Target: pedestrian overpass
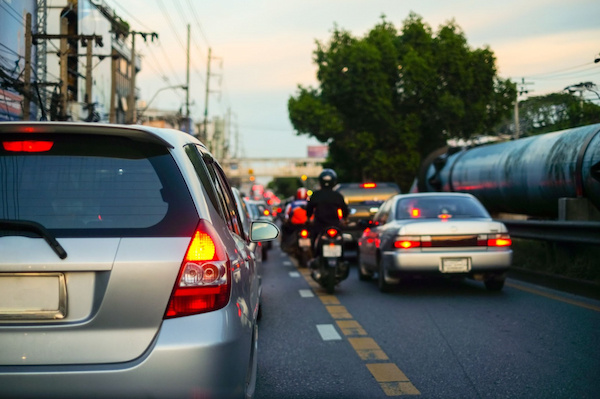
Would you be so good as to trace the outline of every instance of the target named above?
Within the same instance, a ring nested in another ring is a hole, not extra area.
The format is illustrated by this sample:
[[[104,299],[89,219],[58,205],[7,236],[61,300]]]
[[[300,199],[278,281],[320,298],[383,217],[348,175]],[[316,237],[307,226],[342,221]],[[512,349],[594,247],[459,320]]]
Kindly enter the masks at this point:
[[[234,158],[221,160],[219,161],[229,179],[240,181],[248,180],[251,176],[258,177],[268,177],[272,178],[283,177],[300,177],[304,175],[308,177],[317,177],[323,169],[322,165],[325,161],[325,158],[310,158]]]

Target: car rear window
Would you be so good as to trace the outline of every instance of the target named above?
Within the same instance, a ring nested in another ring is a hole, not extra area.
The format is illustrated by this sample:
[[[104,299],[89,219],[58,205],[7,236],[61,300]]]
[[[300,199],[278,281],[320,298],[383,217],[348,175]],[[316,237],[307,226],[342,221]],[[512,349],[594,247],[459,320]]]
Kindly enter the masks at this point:
[[[348,204],[372,206],[382,204],[384,201],[393,196],[400,193],[400,189],[396,185],[380,184],[375,184],[371,187],[360,184],[354,184],[346,186],[341,185],[337,189],[344,197]]]
[[[21,151],[6,143],[22,142],[24,134],[3,134],[0,139],[3,144],[0,148],[0,219],[37,221],[58,236],[80,236],[84,235],[115,236],[154,236],[191,234],[197,221],[189,217],[195,213],[191,197],[175,161],[163,145],[135,140],[125,137],[97,135],[27,135],[27,140],[37,140],[53,143],[48,150]]]
[[[467,197],[445,196],[438,196],[434,197],[422,197],[418,198],[414,197],[402,199],[397,203],[396,216],[397,219],[438,219],[448,217],[455,219],[460,218],[489,218],[490,216],[483,206],[477,200]]]

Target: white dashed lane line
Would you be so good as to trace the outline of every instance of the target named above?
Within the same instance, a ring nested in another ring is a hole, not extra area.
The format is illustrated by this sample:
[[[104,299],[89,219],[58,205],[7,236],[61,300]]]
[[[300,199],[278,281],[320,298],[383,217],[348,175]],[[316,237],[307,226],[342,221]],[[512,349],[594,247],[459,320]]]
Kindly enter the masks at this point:
[[[314,297],[314,294],[312,290],[308,289],[303,289],[299,290],[300,297],[307,298]]]
[[[332,324],[319,324],[321,325],[316,325],[318,331],[324,341],[338,340],[342,339],[340,335]]]
[[[289,272],[289,276],[293,278],[298,278],[300,277],[300,273],[298,272]]]

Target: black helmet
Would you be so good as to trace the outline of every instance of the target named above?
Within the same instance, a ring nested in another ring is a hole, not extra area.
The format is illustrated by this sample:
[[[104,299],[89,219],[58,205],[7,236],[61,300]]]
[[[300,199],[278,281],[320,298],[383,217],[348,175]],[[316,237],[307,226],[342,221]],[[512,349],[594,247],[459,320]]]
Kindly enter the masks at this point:
[[[331,169],[324,169],[318,177],[320,186],[323,188],[327,187],[331,188],[336,185],[337,181],[337,175],[335,171]]]

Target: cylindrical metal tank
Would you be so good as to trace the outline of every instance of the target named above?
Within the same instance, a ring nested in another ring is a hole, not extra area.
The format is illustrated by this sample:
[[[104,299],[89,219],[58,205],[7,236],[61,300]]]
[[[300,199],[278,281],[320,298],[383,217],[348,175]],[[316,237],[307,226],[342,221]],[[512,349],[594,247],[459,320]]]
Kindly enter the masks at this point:
[[[430,165],[422,165],[418,187],[418,191],[445,191],[468,192],[480,199],[490,212],[502,212],[523,214],[535,216],[557,217],[559,198],[586,198],[600,211],[600,123],[496,144],[489,144],[471,148],[459,149],[454,148],[437,156],[430,156],[426,160]]]

